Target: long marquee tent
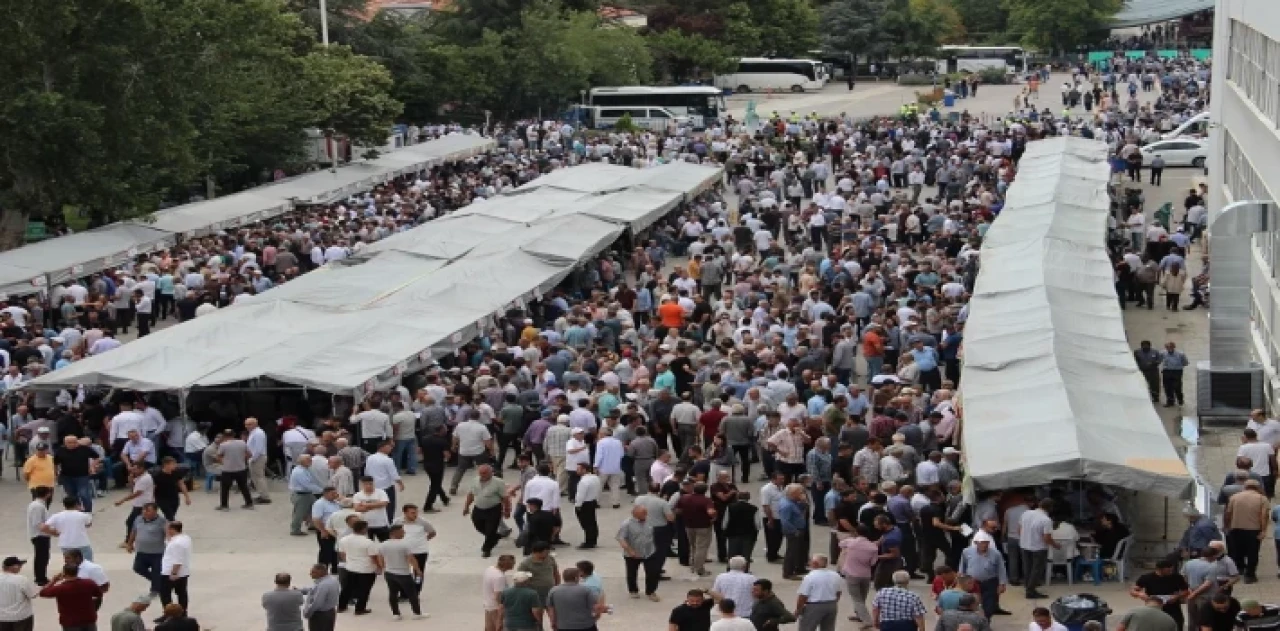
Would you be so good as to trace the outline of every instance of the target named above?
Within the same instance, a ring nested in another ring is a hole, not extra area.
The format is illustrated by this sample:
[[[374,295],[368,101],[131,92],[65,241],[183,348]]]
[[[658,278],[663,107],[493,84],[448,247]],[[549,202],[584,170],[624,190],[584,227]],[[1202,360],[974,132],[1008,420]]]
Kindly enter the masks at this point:
[[[1081,480],[1180,498],[1192,483],[1151,403],[1144,380],[1137,369],[1125,333],[1105,244],[1109,208],[1107,150],[1104,143],[1076,138],[1058,138],[1029,143],[1003,211],[987,233],[980,252],[981,267],[965,328],[963,378],[963,446],[968,474],[976,489],[998,489],[1046,484],[1056,480]]]
[[[396,384],[403,373],[417,369],[463,345],[492,323],[494,316],[544,295],[569,275],[577,265],[604,250],[628,229],[636,231],[722,177],[721,168],[675,162],[643,171],[605,164],[567,168],[546,176],[568,183],[577,169],[614,182],[630,179],[629,188],[600,191],[551,186],[499,196],[372,244],[353,258],[333,263],[283,285],[206,316],[159,331],[104,354],[85,359],[27,384],[33,388],[62,388],[77,385],[100,385],[148,391],[183,391],[195,387],[224,385],[262,378],[337,394],[358,396]],[[614,217],[602,219],[599,208],[605,199],[614,203]]]
[[[81,233],[51,239],[0,253],[0,295],[28,295],[50,285],[118,266],[135,256],[173,246],[178,239],[198,237],[282,215],[298,204],[325,203],[366,190],[399,176],[482,153],[495,146],[494,140],[474,135],[455,134],[388,153],[376,159],[359,162],[336,169],[315,172],[219,198],[158,211],[146,220],[117,223]]]

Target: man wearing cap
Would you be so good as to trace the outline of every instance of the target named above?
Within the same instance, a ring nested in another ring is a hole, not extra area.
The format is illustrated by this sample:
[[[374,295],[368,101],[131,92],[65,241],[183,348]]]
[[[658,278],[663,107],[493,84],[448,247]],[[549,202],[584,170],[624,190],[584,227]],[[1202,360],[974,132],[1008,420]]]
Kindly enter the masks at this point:
[[[0,631],[34,631],[34,616],[32,601],[39,596],[40,590],[32,581],[21,574],[22,568],[26,561],[17,557],[9,556],[3,560],[3,573],[0,573]]]
[[[123,610],[113,615],[111,619],[111,631],[145,631],[145,624],[140,614],[149,607],[151,600],[151,594],[145,594],[137,597]]]
[[[50,443],[44,440],[36,440],[34,454],[28,457],[24,463],[22,469],[23,475],[33,499],[36,495],[36,489],[41,487],[56,488],[56,481],[55,462],[50,453]]]
[[[995,548],[992,535],[980,529],[974,536],[972,543],[962,552],[959,565],[959,574],[970,576],[978,584],[983,613],[988,618],[997,615],[1008,615],[999,605],[999,598],[1006,590],[1009,582],[1003,556],[999,550]]]

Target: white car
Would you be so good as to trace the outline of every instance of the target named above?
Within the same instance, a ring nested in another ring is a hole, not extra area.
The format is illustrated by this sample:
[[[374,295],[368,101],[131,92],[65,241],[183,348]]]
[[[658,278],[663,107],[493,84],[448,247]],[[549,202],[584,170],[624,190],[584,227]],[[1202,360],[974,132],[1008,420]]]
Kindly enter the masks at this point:
[[[1156,155],[1163,158],[1167,167],[1189,166],[1199,168],[1203,167],[1207,159],[1209,151],[1207,140],[1188,138],[1178,138],[1170,140],[1161,140],[1142,147],[1141,151],[1144,157],[1143,166],[1148,168]]]

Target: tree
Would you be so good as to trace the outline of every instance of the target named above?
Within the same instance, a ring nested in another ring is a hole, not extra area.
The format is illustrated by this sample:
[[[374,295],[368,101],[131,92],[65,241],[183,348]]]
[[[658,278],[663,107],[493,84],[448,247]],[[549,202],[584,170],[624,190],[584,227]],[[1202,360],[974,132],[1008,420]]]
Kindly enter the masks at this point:
[[[0,27],[0,58],[4,59],[5,89],[0,95],[0,248],[18,245],[29,218],[57,220],[70,205],[90,214],[91,226],[151,213],[173,191],[183,191],[206,177],[232,183],[262,169],[284,166],[301,155],[304,128],[320,125],[382,144],[397,106],[387,95],[387,72],[371,60],[338,51],[310,55],[314,41],[300,17],[275,0],[66,0],[56,3],[11,3]]]
[[[318,46],[301,59],[300,74],[308,92],[296,96],[312,114],[314,124],[327,135],[343,135],[356,146],[377,147],[385,144],[396,118],[402,111],[402,105],[389,95],[393,82],[389,70],[370,58],[355,55],[349,47],[341,45]]]
[[[929,48],[935,47],[941,43],[956,44],[965,42],[966,34],[962,19],[949,0],[909,0],[909,6],[912,16],[918,25],[916,31],[922,38],[922,46]]]
[[[729,7],[729,29],[733,21],[746,17],[758,33],[758,39],[749,44],[737,43],[735,51],[744,56],[768,54],[780,57],[797,57],[809,54],[819,44],[818,31],[818,14],[807,0],[753,0],[749,2],[736,3]]]
[[[970,41],[997,44],[1008,43],[1004,39],[1008,24],[1009,14],[1007,10],[1001,3],[990,0],[949,0],[952,6],[958,14]]]
[[[887,43],[888,55],[898,59],[929,56],[935,51],[940,33],[930,28],[913,9],[911,0],[888,0],[880,17],[878,26],[882,32]]]
[[[697,34],[687,34],[679,30],[672,29],[648,36],[647,41],[653,56],[657,75],[678,83],[690,79],[695,79],[704,74],[726,71],[733,67],[735,60],[730,51],[720,43]]]
[[[1009,12],[1009,27],[1011,32],[1021,34],[1022,43],[1026,46],[1048,52],[1066,52],[1105,34],[1107,22],[1121,8],[1121,0],[1005,0],[1003,5]]]
[[[861,56],[878,57],[886,54],[885,45],[876,20],[868,18],[880,14],[883,9],[883,0],[834,0],[821,9],[821,19],[824,32],[823,45],[830,50],[852,54],[855,61]]]
[[[462,38],[459,42],[475,37],[487,29],[502,32],[519,27],[523,18],[529,10],[539,8],[553,8],[566,14],[585,12],[594,13],[600,6],[599,0],[455,0],[455,10],[445,17],[445,23],[453,34]]]

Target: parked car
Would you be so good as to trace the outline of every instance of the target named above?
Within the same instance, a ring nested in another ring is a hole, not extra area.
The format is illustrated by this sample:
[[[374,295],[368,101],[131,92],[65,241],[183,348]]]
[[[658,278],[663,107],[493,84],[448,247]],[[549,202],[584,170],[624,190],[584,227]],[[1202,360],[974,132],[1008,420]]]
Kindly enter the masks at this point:
[[[1187,166],[1199,168],[1203,167],[1207,160],[1209,149],[1207,139],[1179,138],[1157,141],[1140,148],[1144,158],[1143,165],[1148,167],[1156,155],[1162,156],[1167,167],[1183,167]]]

